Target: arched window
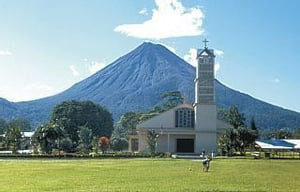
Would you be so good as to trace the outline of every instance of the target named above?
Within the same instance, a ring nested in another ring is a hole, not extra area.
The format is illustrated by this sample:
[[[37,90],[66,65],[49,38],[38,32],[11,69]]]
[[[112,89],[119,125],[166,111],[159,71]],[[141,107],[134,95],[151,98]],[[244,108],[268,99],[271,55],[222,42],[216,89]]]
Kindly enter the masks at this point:
[[[194,110],[189,108],[180,108],[175,111],[175,127],[178,128],[194,128]]]

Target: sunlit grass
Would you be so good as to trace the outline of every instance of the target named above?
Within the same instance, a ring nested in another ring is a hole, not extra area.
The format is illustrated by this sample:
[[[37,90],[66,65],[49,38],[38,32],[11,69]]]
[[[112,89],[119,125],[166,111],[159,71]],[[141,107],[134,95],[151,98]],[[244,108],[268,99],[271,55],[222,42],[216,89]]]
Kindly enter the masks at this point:
[[[262,160],[242,159],[221,159],[212,161],[211,165],[211,169],[208,173],[202,172],[201,162],[188,160],[160,159],[103,159],[81,160],[56,160],[51,159],[47,160],[0,160],[1,171],[0,174],[0,191],[88,191],[299,191],[300,185],[300,161],[296,160]]]

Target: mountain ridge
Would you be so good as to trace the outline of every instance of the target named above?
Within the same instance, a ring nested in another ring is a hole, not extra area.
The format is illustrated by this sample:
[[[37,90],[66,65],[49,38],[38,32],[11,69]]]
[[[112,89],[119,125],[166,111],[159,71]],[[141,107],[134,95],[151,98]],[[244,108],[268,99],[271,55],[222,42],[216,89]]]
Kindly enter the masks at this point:
[[[194,86],[195,68],[173,53],[163,46],[158,44],[153,44],[148,42],[142,44],[127,54],[120,57],[106,67],[87,78],[75,84],[66,90],[62,92],[52,96],[31,101],[19,102],[14,103],[6,100],[0,100],[0,117],[7,119],[19,116],[22,116],[29,119],[33,125],[37,125],[47,120],[53,107],[63,101],[68,100],[90,100],[104,106],[113,113],[115,122],[119,116],[129,111],[143,111],[148,110],[160,102],[160,94],[167,91],[178,90],[188,97],[188,102],[193,104],[194,98]],[[287,127],[294,128],[300,125],[300,113],[278,107],[256,99],[251,96],[232,89],[225,86],[217,80],[215,80],[216,90],[216,99],[218,108],[227,108],[233,105],[237,105],[240,111],[245,113],[247,120],[254,115],[257,125],[267,129]],[[285,119],[283,123],[277,121],[284,117]],[[272,121],[266,121],[266,119],[272,119]],[[282,127],[275,127],[280,125]]]

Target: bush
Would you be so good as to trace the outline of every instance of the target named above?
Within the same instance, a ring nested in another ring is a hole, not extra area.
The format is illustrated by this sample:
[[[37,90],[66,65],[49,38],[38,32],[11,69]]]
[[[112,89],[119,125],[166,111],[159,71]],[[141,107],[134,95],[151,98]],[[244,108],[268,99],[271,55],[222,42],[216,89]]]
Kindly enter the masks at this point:
[[[121,151],[127,148],[128,147],[128,143],[127,139],[123,138],[113,138],[111,142],[111,146],[114,151]]]
[[[70,138],[65,138],[61,140],[60,143],[60,149],[64,151],[65,152],[72,152],[73,150],[73,144]]]

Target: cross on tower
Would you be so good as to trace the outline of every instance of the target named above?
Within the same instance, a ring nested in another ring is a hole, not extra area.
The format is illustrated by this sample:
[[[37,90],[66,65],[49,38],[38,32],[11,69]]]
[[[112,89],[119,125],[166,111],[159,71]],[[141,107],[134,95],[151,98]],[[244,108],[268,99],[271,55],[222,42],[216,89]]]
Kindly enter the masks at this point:
[[[202,41],[204,44],[204,48],[207,48],[207,43],[209,42],[206,38]]]

